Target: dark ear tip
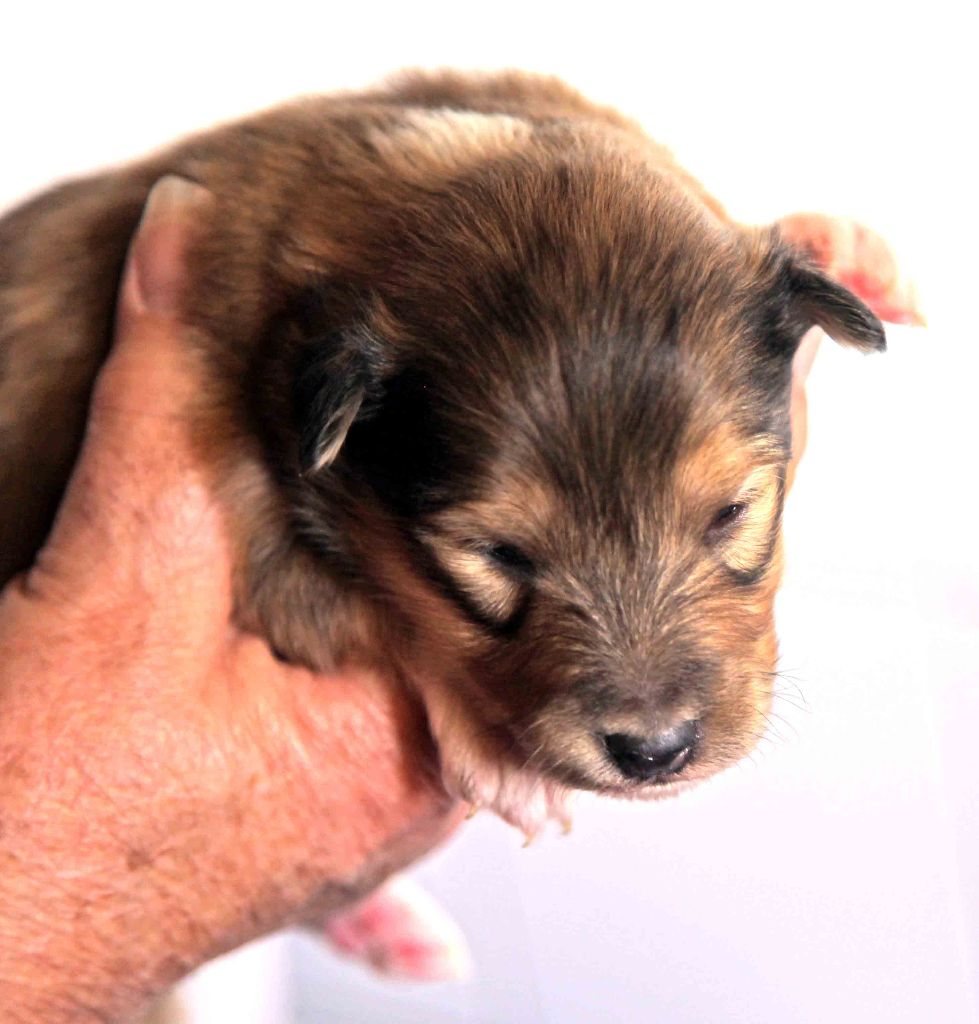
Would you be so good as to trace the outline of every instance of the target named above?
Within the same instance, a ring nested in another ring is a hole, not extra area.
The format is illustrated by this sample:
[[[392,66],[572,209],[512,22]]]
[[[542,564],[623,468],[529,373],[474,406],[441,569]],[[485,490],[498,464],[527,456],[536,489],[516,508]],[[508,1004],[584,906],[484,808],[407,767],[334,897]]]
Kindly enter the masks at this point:
[[[859,315],[851,323],[847,323],[843,336],[839,340],[867,353],[886,351],[887,345],[885,329],[879,318],[861,300],[851,293],[846,292]]]
[[[881,353],[887,351],[887,344],[886,333],[882,323],[878,320],[876,327],[875,335],[871,344],[870,351]]]
[[[855,316],[845,316],[838,313],[838,325],[831,324],[821,325],[828,335],[836,340],[855,348],[865,353],[881,353],[887,350],[887,342],[885,328],[879,318],[856,296],[851,296]]]
[[[845,287],[806,261],[796,257],[791,259],[789,273],[789,290],[795,303],[810,323],[816,324],[835,340],[866,352],[882,352],[886,350],[886,337],[882,322],[862,300]]]

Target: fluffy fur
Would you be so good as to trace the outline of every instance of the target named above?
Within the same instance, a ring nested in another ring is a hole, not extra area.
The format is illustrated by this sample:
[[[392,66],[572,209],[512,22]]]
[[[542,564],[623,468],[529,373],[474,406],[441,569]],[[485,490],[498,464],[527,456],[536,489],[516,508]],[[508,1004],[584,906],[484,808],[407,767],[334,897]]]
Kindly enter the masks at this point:
[[[779,523],[791,450],[789,410],[792,356],[812,324],[860,350],[883,349],[881,324],[865,305],[770,231],[742,227],[638,127],[554,80],[518,75],[408,75],[372,92],[302,100],[191,139],[133,166],[66,184],[13,211],[0,224],[0,581],[25,568],[43,540],[80,443],[91,384],[109,344],[114,298],[126,246],[150,187],[163,175],[177,173],[209,187],[217,202],[190,255],[189,320],[202,327],[212,375],[198,430],[201,456],[229,510],[239,555],[238,615],[288,658],[325,669],[361,662],[404,677],[425,702],[448,789],[532,832],[574,788],[647,797],[705,777],[745,755],[763,729],[776,653],[772,608],[780,567]],[[681,722],[697,725],[671,769],[631,777],[611,755],[607,737],[667,735]]]

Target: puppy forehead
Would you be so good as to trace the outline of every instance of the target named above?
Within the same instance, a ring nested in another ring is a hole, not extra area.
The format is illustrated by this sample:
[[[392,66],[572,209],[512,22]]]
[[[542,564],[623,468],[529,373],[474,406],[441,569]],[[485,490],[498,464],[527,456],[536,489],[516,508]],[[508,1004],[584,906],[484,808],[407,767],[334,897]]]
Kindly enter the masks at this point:
[[[560,512],[559,494],[534,462],[521,463],[513,457],[488,464],[481,478],[473,480],[471,489],[463,499],[439,509],[430,517],[430,521],[443,536],[456,541],[479,539],[515,539],[542,535]]]
[[[432,469],[441,478],[464,476],[462,491],[504,480],[490,504],[545,507],[540,494],[500,499],[542,485],[578,504],[580,515],[632,517],[629,506],[651,504],[651,492],[669,483],[677,460],[696,461],[692,453],[704,446],[702,424],[736,423],[737,430],[724,436],[729,448],[737,449],[737,437],[776,431],[786,390],[776,361],[753,338],[757,294],[765,288],[763,251],[689,201],[645,166],[590,161],[586,152],[575,158],[539,156],[535,143],[517,163],[507,157],[466,175],[387,235],[373,290],[386,317],[375,325],[377,336],[392,338],[392,364],[412,378],[426,420],[402,425],[416,438],[424,425]]]
[[[436,408],[439,439],[432,446],[440,472],[455,464],[463,475],[451,492],[462,502],[444,524],[452,533],[486,529],[496,522],[498,535],[540,535],[556,517],[584,522],[630,523],[654,510],[735,499],[736,494],[755,469],[784,462],[787,442],[779,427],[784,417],[784,396],[754,386],[750,372],[742,380],[735,360],[713,353],[706,362],[697,350],[657,336],[652,339],[615,339],[595,343],[589,352],[574,344],[548,352],[515,344],[510,359],[485,366],[479,374],[426,375],[422,395]]]
[[[715,357],[710,368],[673,345],[648,346],[619,364],[615,352],[595,354],[596,365],[577,377],[566,370],[537,383],[530,391],[501,403],[499,425],[490,424],[488,446],[497,438],[492,473],[507,501],[538,498],[543,480],[581,505],[590,493],[609,510],[617,494],[623,502],[649,505],[665,489],[691,499],[705,493],[735,491],[756,468],[778,464],[786,456],[787,440],[783,427],[785,395],[757,387],[751,376],[739,381],[737,367]]]
[[[747,434],[731,419],[691,428],[685,443],[678,454],[671,472],[671,489],[677,504],[690,506],[706,502],[726,501],[735,502],[748,496],[771,492],[778,484],[781,468],[788,454],[785,439],[773,433]]]
[[[688,430],[668,456],[643,450],[642,441],[630,436],[624,443],[638,446],[585,464],[569,443],[558,449],[509,448],[485,463],[456,493],[456,500],[437,510],[427,521],[447,544],[467,547],[475,541],[514,543],[534,554],[562,552],[573,559],[607,546],[639,554],[638,547],[653,547],[662,555],[669,537],[705,529],[720,507],[733,502],[750,501],[753,507],[770,509],[764,518],[770,523],[779,494],[786,449],[779,437],[763,434],[745,436],[734,422],[725,421]]]

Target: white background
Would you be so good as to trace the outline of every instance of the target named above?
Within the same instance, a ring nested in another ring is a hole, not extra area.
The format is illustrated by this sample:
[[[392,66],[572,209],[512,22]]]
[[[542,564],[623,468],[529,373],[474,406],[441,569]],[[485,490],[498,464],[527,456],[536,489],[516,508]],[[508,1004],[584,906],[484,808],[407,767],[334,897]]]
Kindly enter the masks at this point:
[[[761,222],[804,209],[858,216],[891,238],[921,290],[931,329],[891,331],[888,355],[866,359],[826,344],[812,375],[812,444],[787,512],[788,573],[779,608],[787,696],[775,709],[787,719],[750,762],[675,804],[643,806],[585,801],[570,839],[546,838],[528,852],[499,822],[478,819],[419,872],[464,924],[476,955],[477,979],[466,985],[428,988],[380,983],[303,940],[278,940],[199,979],[193,993],[200,1021],[517,1024],[606,1022],[976,1021],[979,968],[979,572],[975,378],[979,340],[975,323],[977,211],[975,32],[957,4],[531,5],[342,5],[284,3],[36,6],[2,16],[0,203],[10,202],[55,178],[138,154],[190,129],[300,93],[359,86],[401,66],[517,67],[559,73],[589,95],[635,115],[743,220]]]

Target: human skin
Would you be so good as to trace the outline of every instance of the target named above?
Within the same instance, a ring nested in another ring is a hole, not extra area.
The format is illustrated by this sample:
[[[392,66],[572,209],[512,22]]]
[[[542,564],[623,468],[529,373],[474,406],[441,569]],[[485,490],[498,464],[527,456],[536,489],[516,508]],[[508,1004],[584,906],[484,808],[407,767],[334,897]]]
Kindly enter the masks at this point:
[[[95,388],[86,442],[50,538],[29,573],[15,580],[0,594],[0,1005],[5,1023],[127,1020],[158,993],[209,958],[289,922],[319,922],[437,843],[456,824],[460,813],[439,784],[434,751],[420,710],[399,686],[362,672],[327,677],[278,661],[262,639],[239,630],[232,620],[231,553],[224,517],[196,455],[187,423],[204,385],[191,330],[180,322],[181,253],[209,193],[179,180],[167,179],[154,190],[131,249],[120,298],[116,343]]]

